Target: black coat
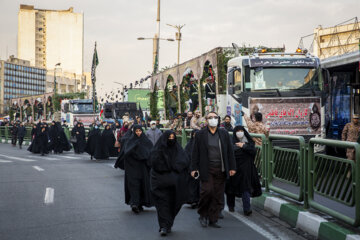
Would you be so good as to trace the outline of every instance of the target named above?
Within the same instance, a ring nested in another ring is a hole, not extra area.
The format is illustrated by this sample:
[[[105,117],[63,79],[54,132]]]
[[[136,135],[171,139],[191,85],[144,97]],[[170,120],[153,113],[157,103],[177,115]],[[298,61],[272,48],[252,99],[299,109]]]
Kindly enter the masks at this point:
[[[101,154],[101,130],[97,128],[93,128],[89,133],[87,142],[85,150],[88,154],[92,156]]]
[[[17,132],[17,136],[20,138],[24,138],[26,134],[26,129],[23,125],[22,128],[20,125]]]
[[[261,196],[262,192],[258,174],[254,161],[256,153],[255,143],[247,131],[241,126],[235,126],[233,133],[233,139],[235,156],[237,169],[236,170],[236,174],[227,180],[226,185],[225,192],[228,194],[232,194],[240,198],[242,194],[245,190],[251,193],[251,197],[256,197]],[[244,131],[244,135],[248,142],[244,144],[242,148],[234,145],[239,142],[238,138],[236,136],[236,132],[240,130],[240,129]]]
[[[208,152],[208,135],[209,129],[205,127],[196,134],[194,146],[192,154],[191,165],[191,171],[199,170],[200,176],[200,181],[207,181],[208,177],[208,169],[209,165]],[[227,178],[229,178],[229,170],[236,170],[235,158],[234,157],[233,144],[229,135],[227,131],[221,128],[217,128],[221,145],[222,154],[222,158]]]
[[[77,140],[76,143],[73,143],[75,152],[79,153],[83,153],[85,149],[86,145],[85,130],[83,126],[78,127],[76,124],[72,130],[71,135],[76,137]]]
[[[189,160],[188,171],[188,173],[186,177],[187,179],[188,189],[189,193],[188,202],[189,204],[196,203],[199,201],[200,195],[200,183],[199,179],[197,179],[193,178],[190,174],[191,170],[190,169],[191,157],[194,146],[195,140],[195,134],[200,130],[196,130],[196,129],[191,132],[191,138],[189,142],[187,144],[184,150]]]

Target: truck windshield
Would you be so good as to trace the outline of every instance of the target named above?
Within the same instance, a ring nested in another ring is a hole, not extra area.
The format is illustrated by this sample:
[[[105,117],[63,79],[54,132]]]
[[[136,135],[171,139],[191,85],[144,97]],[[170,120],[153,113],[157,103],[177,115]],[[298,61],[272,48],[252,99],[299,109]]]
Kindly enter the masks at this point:
[[[77,104],[73,104],[73,112],[76,113],[93,113],[93,108],[92,104],[87,104],[89,103],[84,104],[80,103],[75,103]]]
[[[248,68],[246,72],[248,76],[245,76],[245,88],[247,91],[251,91],[273,89],[277,89],[281,91],[293,90],[298,89],[310,89],[319,90],[319,70],[315,68],[293,68],[289,67],[273,68],[267,68],[259,67],[257,68]]]

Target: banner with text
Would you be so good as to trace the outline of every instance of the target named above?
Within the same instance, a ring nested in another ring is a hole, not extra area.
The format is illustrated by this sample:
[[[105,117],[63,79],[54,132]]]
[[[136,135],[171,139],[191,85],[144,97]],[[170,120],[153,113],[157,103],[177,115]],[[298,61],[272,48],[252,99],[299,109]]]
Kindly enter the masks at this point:
[[[310,135],[321,134],[321,101],[319,97],[312,97],[308,98],[250,98],[250,111],[257,107],[263,116],[263,122],[270,126],[270,134]]]

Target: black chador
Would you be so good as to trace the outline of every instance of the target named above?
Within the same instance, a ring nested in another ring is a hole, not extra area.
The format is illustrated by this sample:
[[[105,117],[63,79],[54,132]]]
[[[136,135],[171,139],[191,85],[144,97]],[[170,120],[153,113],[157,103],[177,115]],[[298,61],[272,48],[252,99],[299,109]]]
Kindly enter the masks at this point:
[[[107,158],[112,157],[116,156],[116,150],[114,146],[116,140],[112,130],[111,131],[110,125],[107,125],[101,135],[101,145],[100,143],[101,148],[101,152],[96,152],[94,156],[97,159],[109,159]]]
[[[58,122],[53,121],[52,124],[49,129],[49,152],[54,151],[55,155],[57,153],[61,153],[64,151],[68,151],[71,149],[71,145],[70,145],[68,140],[62,128],[60,123]]]
[[[73,143],[74,148],[74,152],[78,154],[83,153],[86,146],[85,131],[84,127],[81,123],[77,123],[77,124],[72,130],[71,135],[76,137],[76,142]]]
[[[156,144],[151,153],[151,190],[154,203],[157,210],[159,226],[161,235],[165,235],[170,232],[176,216],[181,208],[182,204],[187,203],[188,195],[187,177],[188,173],[187,169],[189,165],[189,159],[180,145],[176,140],[175,133],[169,130],[163,134]]]
[[[101,149],[101,131],[97,125],[89,131],[88,139],[85,150],[91,157],[92,160],[93,158],[93,156],[96,155],[100,155]]]
[[[152,144],[150,140],[146,137],[140,125],[134,125],[131,136],[127,139],[122,147],[122,151],[115,166],[119,166],[120,161],[124,163],[125,177],[124,185],[125,189],[125,200],[126,204],[130,205],[132,209],[135,213],[139,213],[142,209],[143,206],[150,207],[152,206],[151,200],[149,171],[150,171],[149,161],[150,153],[152,148]]]
[[[190,164],[189,162],[188,171],[189,173],[187,177],[188,181],[188,187],[189,193],[188,204],[191,204],[192,208],[196,208],[200,197],[200,180],[195,178],[191,177],[190,172]],[[191,160],[191,155],[194,147],[195,139],[195,134],[199,131],[197,130],[196,129],[191,132],[191,138],[189,142],[187,144],[185,148],[185,152],[190,160]]]
[[[227,204],[230,211],[234,211],[235,203],[235,197],[243,197],[243,203],[244,213],[250,212],[250,197],[259,197],[262,193],[261,187],[257,170],[255,166],[254,161],[256,153],[255,142],[243,126],[236,126],[233,131],[234,152],[236,163],[236,174],[228,179],[227,178],[226,184],[225,191],[227,198]],[[242,147],[237,145],[242,142]],[[244,132],[240,135],[238,135],[238,132]]]
[[[39,122],[37,126],[37,131],[36,138],[38,138],[38,146],[39,152],[43,155],[48,153],[48,143],[49,139],[48,130],[48,126],[45,122],[41,123]]]

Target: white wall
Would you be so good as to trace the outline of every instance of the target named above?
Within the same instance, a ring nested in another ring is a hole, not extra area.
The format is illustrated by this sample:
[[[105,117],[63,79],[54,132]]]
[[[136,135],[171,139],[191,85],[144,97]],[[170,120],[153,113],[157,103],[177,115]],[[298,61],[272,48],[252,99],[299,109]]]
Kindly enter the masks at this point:
[[[81,13],[58,12],[46,11],[46,18],[46,65],[48,69],[54,68],[56,64],[60,62],[63,71],[70,72],[78,74],[82,74],[83,70],[82,68],[83,62],[83,18]]]
[[[18,14],[18,42],[17,57],[21,59],[29,60],[32,66],[35,66],[35,11],[31,10],[21,10]]]

